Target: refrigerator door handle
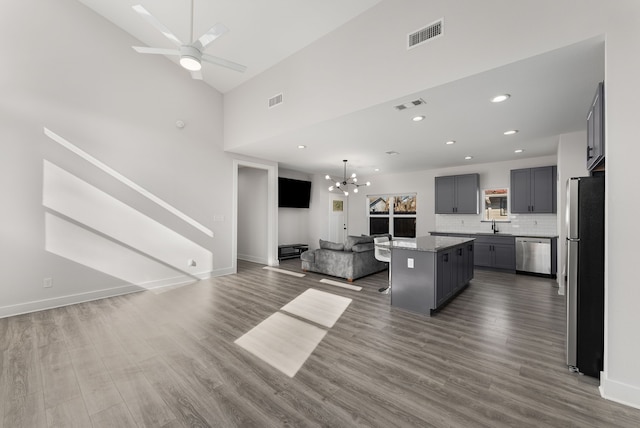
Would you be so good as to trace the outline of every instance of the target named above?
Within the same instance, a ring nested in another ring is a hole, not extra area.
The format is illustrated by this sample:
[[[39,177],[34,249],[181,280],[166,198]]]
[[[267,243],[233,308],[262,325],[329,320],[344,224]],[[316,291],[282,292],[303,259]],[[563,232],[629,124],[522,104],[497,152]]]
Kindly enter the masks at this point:
[[[568,240],[567,245],[567,255],[568,259],[567,274],[567,287],[566,291],[567,311],[567,363],[568,367],[575,367],[577,364],[577,292],[578,280],[577,276],[578,270],[578,259],[579,243],[574,240]]]

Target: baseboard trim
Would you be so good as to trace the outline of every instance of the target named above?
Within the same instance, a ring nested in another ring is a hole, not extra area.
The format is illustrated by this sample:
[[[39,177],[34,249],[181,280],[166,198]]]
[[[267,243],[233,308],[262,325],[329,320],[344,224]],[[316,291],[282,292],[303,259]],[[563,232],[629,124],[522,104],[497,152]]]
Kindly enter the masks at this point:
[[[600,395],[605,399],[617,402],[621,404],[635,408],[640,410],[640,389],[639,387],[608,379],[606,372],[602,371],[600,377],[601,383],[599,387]]]
[[[0,306],[0,318],[4,318],[17,315],[50,309],[96,300],[123,295],[146,290],[155,290],[167,287],[179,286],[197,282],[199,280],[206,280],[215,277],[227,275],[235,273],[232,266],[212,271],[202,272],[194,275],[195,277],[183,275],[175,277],[158,280],[150,281],[138,284],[128,284],[105,289],[56,297],[48,299],[38,300],[6,306]]]
[[[237,258],[240,260],[256,263],[266,265],[268,265],[268,262],[266,258],[259,257],[248,255],[242,254],[238,254]]]
[[[40,300],[0,307],[0,318],[12,316],[55,308],[95,300],[143,291],[148,288],[135,285],[125,285],[117,287],[83,293],[80,293],[48,299]]]

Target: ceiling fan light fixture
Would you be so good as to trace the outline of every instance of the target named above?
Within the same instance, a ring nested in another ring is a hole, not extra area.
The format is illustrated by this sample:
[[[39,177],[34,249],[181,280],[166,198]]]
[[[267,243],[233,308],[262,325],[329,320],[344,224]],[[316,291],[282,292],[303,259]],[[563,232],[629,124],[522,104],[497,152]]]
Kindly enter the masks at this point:
[[[201,70],[202,66],[201,63],[199,59],[195,57],[187,55],[182,55],[180,59],[180,64],[181,66],[189,71],[197,71]]]

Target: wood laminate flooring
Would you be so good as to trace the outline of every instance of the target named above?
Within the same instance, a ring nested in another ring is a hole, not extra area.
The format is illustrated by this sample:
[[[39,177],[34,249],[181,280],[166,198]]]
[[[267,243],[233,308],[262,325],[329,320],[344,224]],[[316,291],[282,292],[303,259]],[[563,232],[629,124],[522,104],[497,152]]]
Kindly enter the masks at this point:
[[[431,318],[391,308],[389,296],[376,291],[388,281],[386,271],[355,281],[362,291],[343,289],[319,282],[324,276],[311,273],[302,278],[262,269],[261,265],[239,261],[239,273],[157,293],[143,292],[39,312],[0,319],[0,428],[35,427],[247,427],[314,426],[337,427],[640,427],[640,411],[600,398],[597,380],[568,372],[564,354],[565,326],[564,296],[559,296],[553,280],[476,270],[472,284],[440,312]],[[292,379],[233,343],[238,339],[310,287],[350,298],[352,302]],[[300,273],[300,260],[287,260],[280,267]]]

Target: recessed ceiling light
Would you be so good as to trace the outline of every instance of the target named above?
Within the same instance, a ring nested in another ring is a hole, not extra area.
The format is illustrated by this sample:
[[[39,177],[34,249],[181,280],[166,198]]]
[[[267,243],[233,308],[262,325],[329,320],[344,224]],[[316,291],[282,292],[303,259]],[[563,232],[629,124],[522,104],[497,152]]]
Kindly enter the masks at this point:
[[[518,130],[509,130],[504,132],[504,135],[511,135],[515,134],[519,132]]]
[[[399,153],[400,152],[392,151],[387,151],[386,154],[394,156],[394,155],[398,155]]]
[[[375,172],[379,172],[381,170],[379,168],[375,168],[374,170]]]
[[[499,103],[505,101],[510,98],[510,94],[502,94],[496,96],[491,99],[491,102],[495,103]]]
[[[425,119],[425,116],[416,116],[411,119],[415,122],[423,121],[421,120]]]
[[[521,153],[525,151],[522,149],[517,149],[513,152],[517,153]]]
[[[473,156],[465,156],[464,160],[465,158],[465,160],[469,160],[473,159]]]
[[[304,145],[298,145],[298,147],[297,145],[298,149],[304,149],[307,147]]]
[[[445,144],[448,145],[452,145],[456,143],[456,141],[454,140],[448,140],[450,141],[446,141]]]

